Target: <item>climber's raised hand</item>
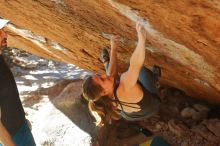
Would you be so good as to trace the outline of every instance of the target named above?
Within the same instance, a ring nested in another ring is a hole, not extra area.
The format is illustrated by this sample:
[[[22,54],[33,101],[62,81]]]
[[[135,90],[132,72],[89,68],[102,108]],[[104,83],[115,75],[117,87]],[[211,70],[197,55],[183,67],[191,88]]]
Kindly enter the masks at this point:
[[[147,35],[146,31],[144,27],[139,20],[136,24],[136,28],[138,36],[138,40],[142,42],[145,42],[146,41],[146,37]]]

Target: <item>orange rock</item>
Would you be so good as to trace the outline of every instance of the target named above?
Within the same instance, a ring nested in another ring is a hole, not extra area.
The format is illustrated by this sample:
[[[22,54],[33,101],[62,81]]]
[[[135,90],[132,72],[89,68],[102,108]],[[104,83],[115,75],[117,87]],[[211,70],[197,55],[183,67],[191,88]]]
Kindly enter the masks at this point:
[[[68,0],[59,2],[39,0],[38,1],[26,0],[25,3],[21,0],[4,2],[0,2],[1,16],[11,20],[11,22],[22,28],[32,31],[33,33],[26,34],[22,31],[8,26],[9,36],[9,44],[16,47],[40,56],[52,59],[75,64],[83,68],[88,69],[93,71],[104,72],[104,68],[99,58],[99,53],[101,48],[109,45],[109,37],[113,34],[118,34],[123,37],[123,43],[120,47],[118,55],[119,57],[119,65],[120,71],[125,71],[129,64],[129,58],[134,48],[137,40],[133,22],[140,18],[144,18],[148,35],[148,42],[151,44],[147,48],[145,66],[152,66],[155,64],[161,66],[162,70],[161,82],[165,85],[173,86],[182,90],[189,95],[212,102],[216,102],[220,103],[220,77],[219,70],[220,54],[219,50],[220,46],[220,12],[218,0],[208,1],[193,1],[189,0],[181,1],[149,1],[141,0],[137,1],[119,0],[115,1],[111,0],[105,1],[94,0],[90,1],[84,0],[78,1]],[[36,34],[43,36],[43,38],[30,36]]]

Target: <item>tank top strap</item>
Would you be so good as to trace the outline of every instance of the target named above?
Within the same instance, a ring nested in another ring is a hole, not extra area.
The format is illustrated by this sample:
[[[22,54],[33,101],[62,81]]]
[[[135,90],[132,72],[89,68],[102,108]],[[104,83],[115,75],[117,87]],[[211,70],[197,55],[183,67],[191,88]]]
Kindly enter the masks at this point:
[[[118,97],[117,96],[116,92],[120,82],[120,78],[121,77],[117,78],[115,82],[114,93],[115,100],[114,101],[119,104],[123,112],[125,112],[123,108],[123,106],[125,106],[133,108],[140,109],[140,107],[131,106],[133,105],[131,104],[135,104],[137,103],[132,103],[120,101]],[[130,104],[132,105],[129,105]]]

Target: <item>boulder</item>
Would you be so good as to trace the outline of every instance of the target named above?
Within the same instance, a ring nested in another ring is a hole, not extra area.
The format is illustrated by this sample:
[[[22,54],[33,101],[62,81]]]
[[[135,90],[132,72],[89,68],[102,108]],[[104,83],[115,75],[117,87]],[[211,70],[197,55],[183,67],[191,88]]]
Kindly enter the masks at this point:
[[[216,136],[206,128],[206,126],[202,124],[200,124],[196,126],[191,129],[191,130],[197,134],[198,134],[207,140],[213,142],[217,144],[220,143],[220,141],[219,137]]]
[[[204,122],[207,128],[214,134],[218,137],[220,138],[220,120],[218,119],[208,119],[210,120],[205,120]]]
[[[137,1],[125,0],[109,0],[105,1],[95,0],[90,1],[86,0],[75,1],[75,0],[56,1],[34,0],[26,0],[25,3],[21,0],[11,1],[1,1],[0,2],[0,16],[11,20],[12,24],[7,26],[6,30],[9,34],[8,45],[13,46],[43,57],[68,63],[72,63],[86,69],[98,72],[104,72],[104,68],[99,57],[100,50],[104,47],[109,47],[109,40],[113,34],[117,34],[122,37],[120,46],[118,52],[119,71],[123,72],[129,67],[129,59],[137,43],[137,38],[135,30],[135,23],[140,19],[148,33],[147,37],[145,66],[149,67],[155,64],[159,65],[162,69],[162,76],[160,80],[163,84],[181,89],[189,95],[212,102],[216,102],[220,103],[220,77],[219,70],[220,54],[219,50],[220,44],[220,9],[218,0],[206,1],[202,0],[198,1],[194,0],[176,1],[149,1],[141,0]]]
[[[197,113],[193,108],[187,107],[185,108],[181,111],[181,116],[184,118],[193,118],[191,117]]]
[[[180,137],[188,135],[186,134],[189,133],[189,129],[182,123],[179,121],[177,121],[173,119],[169,121],[168,124],[169,130],[171,131],[176,135]]]

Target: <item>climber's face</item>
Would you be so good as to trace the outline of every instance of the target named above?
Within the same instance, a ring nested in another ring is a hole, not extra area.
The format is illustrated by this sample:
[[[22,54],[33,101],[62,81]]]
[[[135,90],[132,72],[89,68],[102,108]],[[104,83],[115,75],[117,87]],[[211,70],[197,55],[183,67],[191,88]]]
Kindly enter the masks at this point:
[[[2,28],[1,30],[0,28],[0,48],[8,47],[7,46],[7,35]]]
[[[110,76],[108,76],[105,74],[100,74],[102,75],[96,74],[98,75],[94,75],[92,78],[95,83],[101,86],[103,90],[101,94],[103,96],[110,94],[110,93],[114,87],[114,77]]]

